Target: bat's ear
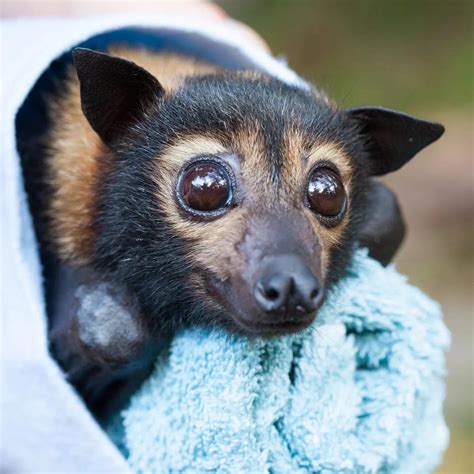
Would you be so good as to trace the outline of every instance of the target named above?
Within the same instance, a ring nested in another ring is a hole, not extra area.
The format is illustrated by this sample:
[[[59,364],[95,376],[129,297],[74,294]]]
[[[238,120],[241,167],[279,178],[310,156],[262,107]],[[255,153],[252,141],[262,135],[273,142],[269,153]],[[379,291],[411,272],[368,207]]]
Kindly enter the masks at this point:
[[[347,114],[360,123],[361,132],[367,136],[371,163],[370,174],[374,176],[381,175],[394,171],[400,168],[421,150],[439,138],[444,133],[444,128],[441,124],[430,122],[413,117],[403,113],[379,107],[359,107],[346,110]]]
[[[75,48],[72,53],[80,84],[81,102],[82,110],[86,118],[105,144],[111,146],[147,109],[151,104],[164,94],[164,90],[156,78],[133,62],[82,48]]]

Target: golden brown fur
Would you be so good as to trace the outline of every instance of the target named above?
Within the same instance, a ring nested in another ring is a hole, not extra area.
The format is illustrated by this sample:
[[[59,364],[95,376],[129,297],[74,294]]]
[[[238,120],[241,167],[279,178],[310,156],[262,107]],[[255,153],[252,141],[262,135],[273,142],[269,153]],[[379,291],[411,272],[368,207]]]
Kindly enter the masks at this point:
[[[213,65],[193,58],[171,53],[162,53],[158,54],[146,49],[133,49],[127,46],[121,45],[116,45],[109,48],[108,52],[112,55],[132,61],[145,69],[157,78],[166,91],[171,91],[177,88],[186,77],[216,73],[220,69]]]
[[[50,117],[54,125],[48,138],[47,177],[53,191],[48,211],[51,221],[51,239],[62,258],[81,264],[89,263],[91,259],[91,249],[94,238],[93,222],[97,184],[100,165],[106,151],[106,148],[88,123],[81,110],[79,86],[75,73],[72,69],[65,87],[60,96],[50,102],[49,107]]]
[[[52,186],[53,193],[48,212],[52,223],[50,239],[61,257],[66,260],[81,264],[90,263],[94,233],[95,196],[99,179],[107,160],[106,155],[107,150],[84,116],[81,109],[79,82],[74,67],[71,66],[67,74],[67,79],[59,95],[50,98],[48,102],[50,119],[53,126],[47,139],[48,145],[47,171],[48,180]],[[173,54],[154,54],[143,49],[134,49],[119,45],[110,48],[110,53],[134,62],[156,75],[167,92],[179,86],[181,80],[186,76],[207,74],[218,70],[215,66],[189,58]]]

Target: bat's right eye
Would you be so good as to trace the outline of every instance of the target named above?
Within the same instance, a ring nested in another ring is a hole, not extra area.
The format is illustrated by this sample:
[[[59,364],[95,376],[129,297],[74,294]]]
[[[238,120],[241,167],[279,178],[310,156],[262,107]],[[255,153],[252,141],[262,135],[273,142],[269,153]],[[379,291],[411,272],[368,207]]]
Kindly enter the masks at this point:
[[[217,162],[210,160],[202,159],[187,166],[182,172],[178,181],[177,192],[179,201],[182,207],[188,212],[205,217],[211,217],[219,215],[224,212],[228,206],[232,203],[233,195],[233,180],[227,167]]]

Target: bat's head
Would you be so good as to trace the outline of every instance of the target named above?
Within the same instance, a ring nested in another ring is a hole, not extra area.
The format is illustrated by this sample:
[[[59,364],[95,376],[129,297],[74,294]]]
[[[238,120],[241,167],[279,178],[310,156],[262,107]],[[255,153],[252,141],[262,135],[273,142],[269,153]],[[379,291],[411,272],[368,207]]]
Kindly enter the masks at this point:
[[[96,260],[135,290],[145,309],[165,324],[215,322],[234,331],[266,336],[301,330],[313,321],[330,285],[343,275],[363,224],[372,219],[366,203],[370,177],[395,171],[443,133],[442,126],[382,108],[339,109],[317,91],[296,88],[260,73],[232,72],[189,77],[171,92],[164,89],[157,78],[129,61],[83,49],[75,51],[74,58],[81,86],[82,109],[89,122],[110,151],[101,182],[95,252]]]

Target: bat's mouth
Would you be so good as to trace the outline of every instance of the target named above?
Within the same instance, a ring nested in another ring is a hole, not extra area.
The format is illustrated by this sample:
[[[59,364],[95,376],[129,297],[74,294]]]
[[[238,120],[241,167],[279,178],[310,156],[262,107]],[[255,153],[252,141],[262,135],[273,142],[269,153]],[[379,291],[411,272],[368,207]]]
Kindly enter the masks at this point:
[[[261,320],[257,321],[239,316],[234,317],[234,321],[242,332],[248,335],[266,337],[277,336],[299,332],[307,328],[314,320],[316,316],[316,312],[303,318],[299,317],[282,321],[263,321]]]

